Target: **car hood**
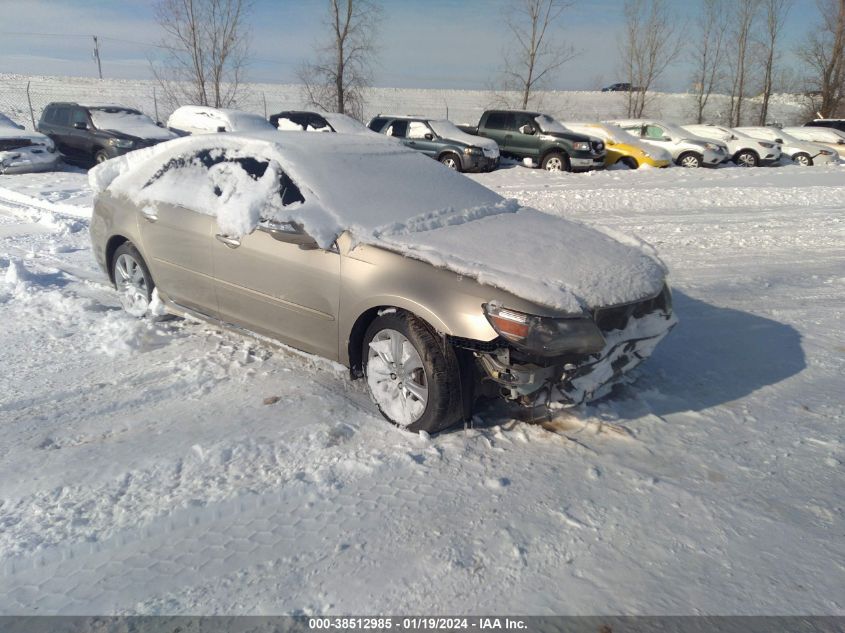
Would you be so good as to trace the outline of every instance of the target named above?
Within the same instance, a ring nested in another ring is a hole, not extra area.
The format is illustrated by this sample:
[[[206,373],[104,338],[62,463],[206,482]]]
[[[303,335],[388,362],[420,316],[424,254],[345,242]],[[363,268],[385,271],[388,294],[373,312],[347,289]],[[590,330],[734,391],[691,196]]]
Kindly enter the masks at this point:
[[[27,130],[8,127],[0,127],[0,141],[5,141],[9,143],[20,141],[24,142],[25,145],[28,140],[29,144],[45,145],[49,146],[51,143],[50,139],[45,135],[40,133]]]
[[[492,209],[477,209],[458,214],[447,214],[433,221],[429,215],[416,224],[412,221],[401,227],[366,235],[353,235],[354,239],[444,268],[535,303],[570,314],[580,314],[592,309],[634,302],[659,294],[665,281],[667,269],[646,244],[624,236],[612,236],[581,224],[518,205],[511,200]]]

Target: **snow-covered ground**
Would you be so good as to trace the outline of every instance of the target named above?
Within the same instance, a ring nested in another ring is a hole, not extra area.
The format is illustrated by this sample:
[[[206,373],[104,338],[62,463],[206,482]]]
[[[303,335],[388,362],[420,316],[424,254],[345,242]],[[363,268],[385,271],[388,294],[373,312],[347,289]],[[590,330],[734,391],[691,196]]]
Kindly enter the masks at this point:
[[[374,414],[364,390],[333,364],[273,347],[212,326],[177,320],[154,323],[126,317],[90,253],[86,226],[91,200],[83,172],[0,177],[0,565],[0,613],[288,613],[845,614],[845,448],[843,441],[845,377],[845,168],[789,168],[613,171],[574,175],[512,167],[472,177],[496,191],[542,210],[641,238],[656,246],[671,270],[680,324],[636,374],[636,381],[601,403],[560,415],[548,424],[522,422],[501,405],[483,411],[475,427],[429,438],[400,432]],[[508,244],[490,244],[507,258]]]

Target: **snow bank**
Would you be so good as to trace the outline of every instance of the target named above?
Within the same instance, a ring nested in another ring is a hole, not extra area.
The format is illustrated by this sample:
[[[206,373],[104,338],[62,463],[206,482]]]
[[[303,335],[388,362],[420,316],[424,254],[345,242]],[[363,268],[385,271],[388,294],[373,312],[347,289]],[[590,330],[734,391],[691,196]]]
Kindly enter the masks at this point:
[[[666,272],[661,263],[641,249],[626,246],[597,231],[519,205],[421,155],[376,136],[277,133],[243,136],[190,137],[108,161],[89,172],[92,189],[127,196],[139,207],[159,201],[187,206],[217,217],[221,231],[238,237],[253,231],[262,220],[299,222],[321,247],[328,248],[341,232],[348,231],[354,240],[386,248],[459,273],[498,288],[557,309],[578,313],[584,308],[626,303],[659,293]],[[283,204],[278,189],[283,172],[298,184],[303,200]],[[248,158],[254,158],[265,167],[260,173],[247,173]]]

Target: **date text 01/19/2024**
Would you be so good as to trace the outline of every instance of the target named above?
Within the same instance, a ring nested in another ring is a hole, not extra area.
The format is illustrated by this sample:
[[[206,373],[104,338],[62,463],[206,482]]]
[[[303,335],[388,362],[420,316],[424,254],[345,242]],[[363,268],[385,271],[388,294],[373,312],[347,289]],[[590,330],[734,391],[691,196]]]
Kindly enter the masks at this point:
[[[392,629],[412,631],[439,630],[524,630],[528,628],[524,620],[516,618],[482,617],[378,617],[346,617],[334,618],[319,617],[308,619],[308,629],[313,630],[388,630]]]

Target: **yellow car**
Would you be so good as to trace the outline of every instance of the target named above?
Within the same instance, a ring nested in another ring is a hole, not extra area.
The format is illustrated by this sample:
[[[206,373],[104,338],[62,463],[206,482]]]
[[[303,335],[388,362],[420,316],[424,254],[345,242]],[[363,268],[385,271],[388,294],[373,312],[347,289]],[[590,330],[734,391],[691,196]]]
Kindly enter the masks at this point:
[[[645,144],[629,133],[615,125],[603,123],[573,123],[565,122],[564,126],[575,132],[599,138],[605,142],[606,148],[605,167],[620,163],[634,170],[642,165],[660,168],[667,167],[672,164],[672,156],[664,149]]]

